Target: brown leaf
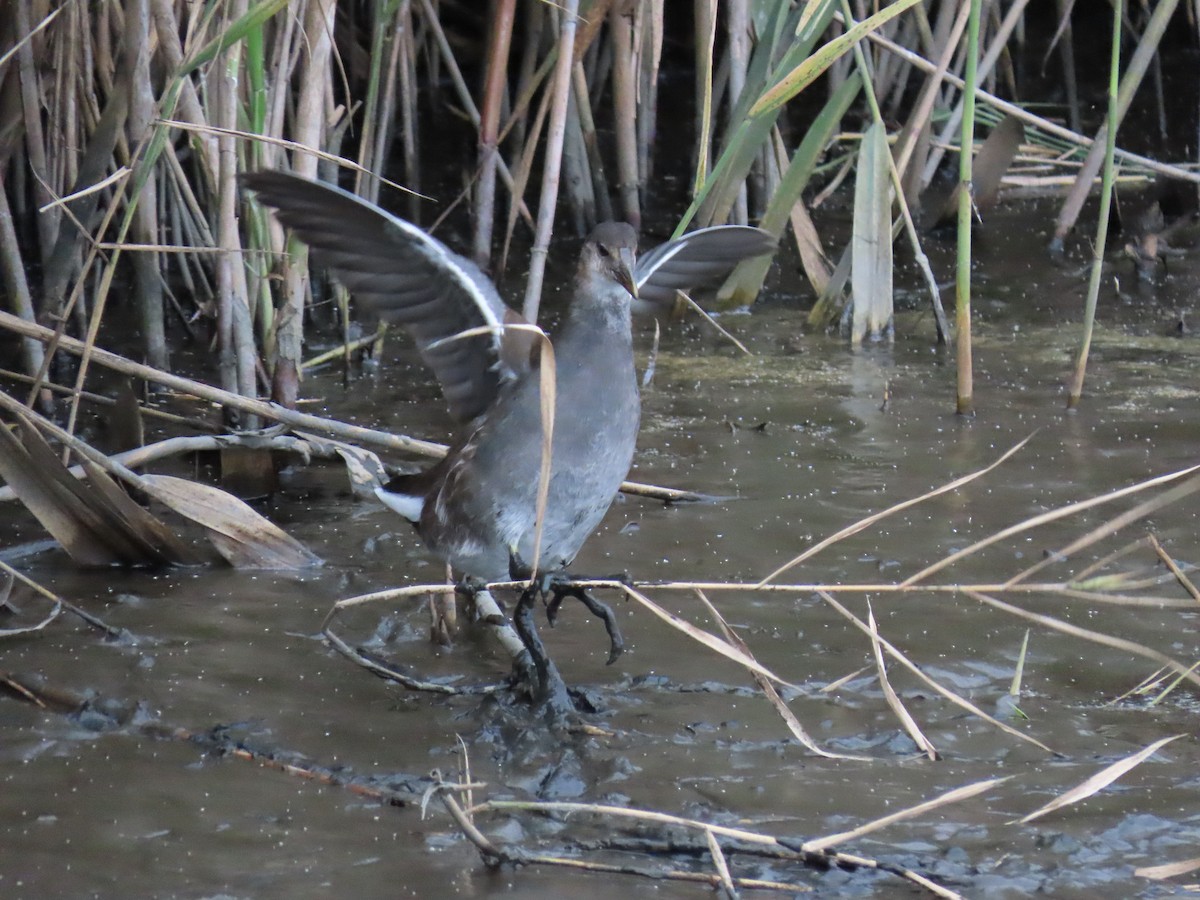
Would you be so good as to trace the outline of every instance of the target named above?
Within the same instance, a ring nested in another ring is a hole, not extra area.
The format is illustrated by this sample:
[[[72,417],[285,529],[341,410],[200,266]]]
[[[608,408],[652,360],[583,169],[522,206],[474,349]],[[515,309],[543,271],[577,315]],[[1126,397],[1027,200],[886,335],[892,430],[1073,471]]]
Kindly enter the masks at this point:
[[[0,474],[25,506],[63,547],[75,562],[87,566],[109,566],[133,561],[134,551],[128,542],[121,540],[96,509],[55,478],[53,466],[35,462],[27,449],[6,426],[0,425]],[[61,466],[54,454],[49,453],[54,465]]]
[[[89,482],[95,491],[104,497],[106,501],[120,517],[123,523],[146,547],[161,562],[180,565],[197,565],[203,562],[202,558],[176,535],[168,526],[137,503],[100,467],[85,459],[83,465],[88,474]]]
[[[220,554],[233,566],[239,568],[289,569],[302,568],[320,564],[320,560],[297,541],[263,517],[241,500],[218,488],[164,475],[143,475],[143,480],[149,493],[177,513],[205,527],[209,539]]]
[[[1021,824],[1025,824],[1050,812],[1078,802],[1093,795],[1114,782],[1147,759],[1167,744],[1185,735],[1179,734],[1156,741],[1139,751],[1112,764],[1028,815],[1019,820]]]
[[[150,529],[146,520],[156,521],[147,513],[144,517],[131,512],[131,508],[141,509],[96,465],[85,461],[85,469],[93,478],[90,486],[73,476],[36,427],[28,422],[22,433],[22,441],[32,463],[51,481],[73,509],[97,529],[97,535],[118,553],[118,562],[127,565],[156,565],[174,561],[160,550],[159,534]],[[178,541],[176,545],[181,555],[187,555],[182,545]],[[166,526],[161,526],[160,531],[166,532]]]
[[[0,424],[0,474],[25,506],[77,562],[86,565],[108,565],[116,561],[111,550],[78,515],[73,513],[62,496],[30,460],[27,452],[5,424]]]

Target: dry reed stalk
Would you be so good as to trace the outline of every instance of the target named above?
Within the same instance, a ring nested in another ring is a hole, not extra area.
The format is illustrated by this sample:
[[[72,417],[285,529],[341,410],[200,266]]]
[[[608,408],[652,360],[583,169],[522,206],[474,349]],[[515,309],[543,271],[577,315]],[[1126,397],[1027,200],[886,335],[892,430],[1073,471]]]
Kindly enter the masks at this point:
[[[904,730],[917,746],[932,763],[942,759],[936,748],[924,733],[891,684],[887,671],[881,639],[873,612],[868,601],[868,615],[867,619],[868,635],[876,665],[877,678],[888,706],[900,722]]]
[[[592,171],[582,127],[582,117],[576,98],[576,93],[573,86],[569,96],[563,151],[563,190],[571,220],[573,234],[582,238],[596,222],[596,191],[592,179]],[[579,67],[573,64],[572,74]]]
[[[831,275],[830,266],[823,249],[820,238],[803,198],[798,198],[789,211],[789,220],[804,273],[817,296],[823,295],[828,287]],[[786,169],[787,159],[782,138],[777,127],[774,131],[774,146],[779,168]]]
[[[620,215],[640,232],[641,212],[639,197],[639,185],[637,133],[637,104],[633,57],[633,31],[630,19],[633,11],[615,5],[609,15],[611,43],[613,55],[612,81],[614,108],[614,132],[617,154],[617,193],[620,200]]]
[[[263,64],[267,75],[265,113],[262,125],[263,135],[280,136],[285,132],[287,115],[294,98],[291,80],[301,54],[305,53],[302,19],[297,15],[285,15],[273,34],[271,59]],[[265,168],[276,169],[282,165],[284,154],[275,142],[256,141],[253,153],[259,165]]]
[[[180,216],[186,239],[178,242],[200,248],[212,248],[215,242],[212,230],[198,198],[173,146],[168,146],[164,151],[164,156],[170,176],[169,183],[173,188],[176,198],[170,205]]]
[[[726,6],[726,24],[728,40],[726,57],[729,65],[728,93],[729,111],[731,117],[737,115],[737,108],[745,87],[750,53],[750,14],[747,0],[731,0]],[[738,187],[728,219],[730,224],[746,224],[748,220],[748,202],[746,186],[744,182]]]
[[[86,324],[86,335],[79,368],[76,374],[75,390],[67,420],[66,432],[73,434],[78,414],[80,401],[92,356],[121,254],[120,246],[125,243],[128,232],[132,226],[136,215],[137,197],[129,195],[126,189],[136,173],[146,166],[143,155],[147,143],[143,142],[133,152],[130,159],[132,171],[128,176],[120,181],[117,196],[124,194],[126,198],[124,217],[116,239],[118,247],[99,276],[99,281],[95,288],[93,302]],[[85,267],[76,284],[68,303],[68,307],[81,296],[86,276],[101,246],[99,239],[106,229],[118,205],[115,199],[106,214],[97,233],[97,240],[93,241]],[[39,381],[46,375],[46,369],[45,365],[37,376]],[[64,449],[64,460],[69,452]],[[59,325],[65,324],[65,315]]]
[[[872,631],[870,625],[856,616],[845,606],[835,599],[831,591],[822,590],[817,592],[823,600],[887,653],[920,680],[946,699],[971,713],[1001,731],[1053,755],[1061,755],[1042,742],[1012,727],[990,715],[968,699],[944,686],[924,672],[897,648],[888,641]]]
[[[495,214],[495,190],[498,149],[498,137],[502,103],[504,99],[513,27],[515,23],[516,0],[498,0],[492,9],[486,64],[486,72],[480,122],[478,152],[479,170],[474,209],[475,227],[472,255],[477,265],[486,271],[489,267]]]
[[[167,71],[176,72],[182,68],[184,61],[183,49],[180,40],[180,28],[172,0],[151,0],[158,49],[163,55],[162,63]],[[218,167],[218,148],[215,136],[201,132],[191,132],[192,146],[196,149],[199,162],[198,173],[200,183],[211,191],[215,186]],[[176,116],[195,125],[207,125],[194,82],[190,79],[185,79],[180,94]]]
[[[387,164],[386,154],[394,128],[394,113],[395,87],[400,48],[397,30],[400,11],[398,3],[389,20],[377,15],[372,17],[367,94],[361,109],[361,130],[359,136],[357,161],[361,171],[356,175],[353,192],[374,204],[379,200],[379,180],[367,173],[384,171]]]
[[[99,348],[94,348],[90,354],[93,361],[109,369],[195,397],[254,416],[283,423],[295,428],[333,435],[345,440],[428,457],[440,458],[445,452],[446,446],[287,409],[272,403],[242,395],[146,366]],[[43,342],[53,342],[67,352],[82,356],[88,348],[84,343],[34,323],[29,323],[7,312],[0,311],[0,327],[16,334]],[[689,502],[710,499],[695,493],[634,482],[624,482],[621,489],[625,492],[669,502]]]
[[[694,0],[695,41],[696,51],[695,82],[696,107],[695,138],[695,174],[692,187],[692,197],[696,195],[712,173],[710,163],[713,129],[713,59],[715,48],[717,0]]]
[[[125,7],[125,26],[126,58],[130,63],[132,94],[127,125],[130,146],[137,146],[147,140],[156,112],[156,102],[153,94],[150,70],[150,50],[151,18],[149,0],[130,0]],[[148,363],[156,368],[169,369],[169,359],[164,320],[164,294],[158,254],[152,251],[133,254],[132,259],[136,280],[136,302],[142,334],[143,349]],[[131,230],[135,242],[156,243],[158,236],[158,186],[155,163],[151,163],[140,173],[141,187],[138,193]]]
[[[897,70],[892,81],[886,102],[888,121],[895,121],[901,118],[903,107],[909,92],[909,82],[915,73],[911,67],[901,65]],[[917,36],[919,29],[915,14],[900,21],[899,26],[901,30],[898,42],[909,46],[917,44]],[[888,54],[885,59],[895,59]]]
[[[25,274],[25,267],[15,229],[7,192],[0,187],[0,268],[3,272],[4,284],[9,300],[17,316],[30,323],[36,323],[36,316],[28,283]],[[41,371],[44,356],[41,344],[32,338],[26,337],[20,342],[20,356],[26,372],[31,375]],[[49,399],[48,395],[39,396],[39,405],[46,409]]]
[[[1074,6],[1074,0],[1056,0],[1056,9],[1060,23],[1050,47],[1047,51],[1047,58],[1057,44],[1060,51],[1060,59],[1062,67],[1062,77],[1066,95],[1068,119],[1071,130],[1078,132],[1082,130],[1081,114],[1074,52],[1073,33],[1070,14]]]
[[[770,680],[755,672],[750,672],[751,676],[767,699],[783,720],[794,738],[813,754],[827,758],[863,761],[870,761],[869,757],[837,753],[821,748],[802,725],[799,720],[786,704]],[[721,630],[725,640],[749,657],[754,658],[750,648],[730,625],[701,589],[694,593],[704,605]]]
[[[595,205],[595,218],[599,221],[608,221],[614,217],[604,165],[598,144],[596,130],[586,78],[582,64],[577,59],[572,68],[573,99],[577,113],[581,137],[589,166]]]
[[[983,591],[968,590],[964,593],[982,604],[1074,637],[1142,657],[1167,668],[1194,686],[1200,686],[1200,675],[1194,671],[1194,666],[1187,666],[1161,652],[1134,641],[1085,628],[1052,616],[1036,613],[996,598]]]
[[[1162,0],[1157,5],[1121,77],[1116,104],[1115,127],[1119,127],[1150,64],[1157,54],[1160,41],[1179,0]],[[1057,220],[1051,245],[1052,249],[1061,249],[1063,241],[1074,225],[1105,159],[1106,137],[1109,126],[1106,122],[1097,133],[1070,193],[1064,201]]]
[[[642,185],[649,183],[653,172],[653,153],[657,131],[658,102],[658,83],[664,37],[665,0],[649,0],[644,3],[635,4],[635,32],[637,36],[638,104],[641,111],[637,121],[638,131],[638,169]]]
[[[209,75],[216,113],[209,118],[226,131],[218,137],[219,158],[217,196],[217,245],[222,251],[217,260],[217,292],[219,365],[222,384],[229,392],[251,398],[257,396],[256,373],[257,359],[248,296],[238,223],[237,144],[230,131],[237,127],[239,103],[237,89],[240,78],[242,43],[234,43],[219,54]],[[246,0],[235,0],[229,14],[236,19],[246,12]],[[248,428],[257,427],[257,421],[252,415],[240,423]]]
[[[528,6],[524,19],[524,29],[521,42],[522,49],[514,91],[516,97],[528,97],[532,95],[534,82],[538,68],[538,60],[543,41],[546,18],[544,4],[536,3]],[[512,130],[516,146],[523,147],[526,143],[528,103],[514,105],[510,120],[506,125],[506,131]]]
[[[975,96],[1001,113],[1011,114],[1026,124],[1034,126],[1048,135],[1068,141],[1080,147],[1091,147],[1094,143],[1093,139],[1073,131],[977,87]],[[1200,172],[1167,163],[1126,150],[1118,148],[1116,154],[1123,164],[1128,164],[1176,179],[1200,185]],[[938,67],[919,55],[870,31],[867,38],[906,60],[915,67],[927,73],[935,73]],[[947,90],[963,88],[963,79],[946,72],[939,76]]]
[[[80,147],[79,131],[81,123],[78,90],[81,81],[77,68],[82,55],[83,33],[79,27],[80,10],[77,4],[70,4],[64,26],[57,34],[54,49],[55,59],[53,68],[55,83],[53,100],[54,104],[48,114],[48,121],[57,123],[60,133],[59,146],[69,148]],[[61,151],[57,156],[53,182],[64,186],[74,184],[76,180],[78,159],[75,153]]]
[[[81,328],[86,306],[78,304],[78,299],[66,300],[67,287],[81,270],[82,242],[79,235],[96,229],[94,217],[103,192],[93,188],[107,184],[106,176],[126,123],[132,91],[130,66],[124,64],[119,73],[120,84],[109,96],[103,111],[98,116],[79,161],[71,199],[66,202],[66,213],[75,223],[72,228],[60,229],[49,264],[43,269],[41,311],[48,316],[64,315],[64,306],[75,308],[80,314]],[[111,222],[111,211],[117,199],[108,199],[109,209],[101,218]],[[78,284],[72,297],[80,298],[80,290]]]
[[[559,10],[559,41],[553,81],[549,88],[552,100],[547,137],[544,152],[544,167],[535,237],[530,256],[530,269],[523,305],[523,315],[528,322],[536,322],[557,199],[568,103],[571,86],[571,72],[579,4],[578,0],[567,0]]]
[[[501,272],[505,271],[511,242],[520,212],[524,205],[524,193],[532,174],[535,155],[550,106],[550,96],[548,92],[544,92],[541,98],[531,126],[527,132],[521,156],[518,161],[511,188],[512,197],[507,217],[505,236],[498,269]]]
[[[441,27],[430,0],[421,0],[425,23],[432,31],[440,53],[439,58],[446,66],[459,99],[471,122],[479,129],[481,117],[452,51],[449,41]],[[501,156],[496,155],[498,173],[507,188],[515,195],[513,175]],[[518,196],[518,210],[524,216],[529,217],[529,213]]]
[[[1029,0],[1016,0],[1007,12],[1003,21],[978,66],[979,77],[983,78],[993,71],[997,61],[1005,49],[1013,31],[1024,11]],[[963,98],[960,97],[944,125],[935,142],[922,174],[922,186],[927,186],[932,180],[948,146],[952,144],[954,129],[960,125],[963,112]]]
[[[965,48],[967,56],[965,69],[964,100],[960,144],[956,261],[956,354],[956,413],[961,416],[974,416],[973,385],[973,363],[971,299],[972,291],[971,270],[972,220],[975,197],[972,150],[974,144],[975,114],[981,0],[969,0],[970,11]]]
[[[353,648],[332,629],[335,621],[344,610],[368,603],[412,598],[419,603],[432,594],[455,593],[455,586],[443,584],[434,586],[424,585],[385,590],[340,600],[331,607],[321,625],[321,633],[340,652],[352,661],[381,676],[397,682],[411,689],[450,695],[494,693],[508,688],[508,684],[478,685],[460,687],[417,679],[386,666]],[[480,621],[488,628],[514,664],[524,655],[528,659],[528,653],[520,638],[488,590],[480,590],[475,596],[476,609]]]
[[[859,869],[885,871],[946,900],[964,900],[961,895],[908,868],[832,848],[894,824],[976,796],[1006,782],[1004,777],[970,784],[947,791],[931,799],[864,824],[850,831],[808,840],[776,837],[762,832],[727,826],[652,810],[581,802],[486,800],[464,811],[454,803],[452,816],[461,828],[480,812],[562,814],[564,820],[582,814],[606,817],[616,822],[633,820],[640,834],[653,827],[691,831],[703,836],[706,849],[719,837],[737,843],[739,857],[763,856],[777,864],[789,861],[824,867],[837,866],[851,872]],[[632,866],[595,863],[580,859],[533,854],[507,845],[494,845],[473,826],[462,830],[481,852],[494,862],[508,860],[515,863],[563,866],[587,871],[618,872],[659,879],[704,883],[715,889],[723,884],[720,874],[646,869]],[[732,880],[737,888],[758,888],[796,893],[812,889],[801,885],[738,877]],[[463,790],[480,786],[441,784],[443,801],[450,800],[448,789]]]
[[[42,120],[42,82],[35,61],[35,50],[40,57],[46,36],[39,35],[34,39],[22,42],[17,52],[17,61],[25,134],[25,149],[28,165],[34,177],[33,191],[34,201],[38,207],[44,207],[54,199],[50,178],[51,166]],[[48,264],[57,237],[60,216],[56,209],[36,217],[36,226],[39,238],[38,247],[42,265]],[[14,7],[17,35],[32,35],[33,29],[29,3],[15,2]]]
[[[336,0],[308,0],[304,20],[304,42],[307,49],[306,62],[301,72],[299,96],[296,101],[294,139],[298,144],[316,149],[323,147],[325,124],[325,99],[329,75]],[[276,320],[272,396],[275,401],[293,409],[298,398],[303,345],[303,318],[305,299],[310,289],[306,250],[301,249],[299,242],[292,242],[293,249],[285,263],[284,276],[284,298]],[[299,175],[312,179],[317,177],[317,158],[310,153],[298,150],[293,153],[292,168]]]
[[[953,9],[952,5],[943,6],[939,24],[946,22],[944,40],[938,45],[941,49],[941,54],[933,71],[927,73],[927,79],[908,119],[900,140],[893,152],[896,167],[903,177],[908,172],[921,130],[928,128],[941,85],[968,21],[969,5],[963,4],[959,8],[957,17],[950,18],[946,12]],[[918,184],[923,190],[924,182],[923,178]]]
[[[420,189],[420,170],[417,149],[419,137],[419,129],[416,63],[417,45],[414,35],[411,0],[401,0],[396,15],[396,35],[394,39],[399,50],[399,106],[401,114],[400,142],[406,182],[415,189]],[[406,198],[408,218],[415,220],[418,214],[418,197],[409,194]]]

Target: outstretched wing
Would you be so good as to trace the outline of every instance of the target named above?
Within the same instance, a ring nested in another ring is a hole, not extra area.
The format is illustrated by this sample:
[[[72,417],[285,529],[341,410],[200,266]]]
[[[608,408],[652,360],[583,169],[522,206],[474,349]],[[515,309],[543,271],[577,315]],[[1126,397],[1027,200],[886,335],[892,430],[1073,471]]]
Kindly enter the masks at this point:
[[[361,304],[389,322],[397,322],[413,335],[422,357],[439,380],[452,416],[459,422],[471,421],[489,406],[503,381],[515,374],[513,366],[506,360],[501,326],[521,319],[500,300],[493,284],[473,262],[456,254],[421,229],[336,186],[285,173],[265,171],[241,175],[241,184],[254,191],[262,203],[275,209],[278,219],[314,250],[317,257]],[[476,328],[493,329],[487,333],[455,339],[455,335]]]
[[[689,233],[652,249],[638,259],[634,274],[638,289],[638,300],[634,306],[641,312],[667,308],[674,304],[676,290],[688,291],[717,285],[742,260],[773,252],[777,244],[776,238],[768,232],[755,227],[726,225],[710,227]]]

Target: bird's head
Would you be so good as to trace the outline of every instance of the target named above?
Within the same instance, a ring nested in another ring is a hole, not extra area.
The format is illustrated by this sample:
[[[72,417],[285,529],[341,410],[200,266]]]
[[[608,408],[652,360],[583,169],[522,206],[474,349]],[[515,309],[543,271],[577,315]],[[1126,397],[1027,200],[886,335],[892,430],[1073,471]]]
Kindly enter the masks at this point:
[[[633,273],[637,246],[637,233],[628,223],[608,221],[600,224],[592,231],[584,245],[580,260],[581,274],[615,281],[636,299],[637,291]]]

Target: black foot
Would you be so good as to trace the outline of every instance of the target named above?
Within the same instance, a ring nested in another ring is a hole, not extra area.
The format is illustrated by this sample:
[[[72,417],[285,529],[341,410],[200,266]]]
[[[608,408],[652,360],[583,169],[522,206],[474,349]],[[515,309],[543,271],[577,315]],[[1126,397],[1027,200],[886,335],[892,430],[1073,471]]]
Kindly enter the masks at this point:
[[[513,624],[533,664],[533,675],[534,701],[545,709],[553,720],[562,720],[574,714],[574,707],[560,673],[546,651],[536,628],[532,611],[540,592],[536,587],[531,587],[522,593],[513,612]]]
[[[587,580],[616,581],[629,586],[633,583],[627,572],[597,577],[573,575],[561,570],[536,574],[516,553],[510,553],[510,577],[514,580],[529,580],[534,584],[529,590],[536,590],[543,596],[550,595],[547,605],[547,620],[553,628],[563,600],[567,597],[573,597],[585,605],[591,613],[603,621],[610,640],[610,654],[606,664],[611,665],[624,651],[625,645],[614,614],[609,606],[593,597],[586,589],[571,585],[573,581]]]
[[[606,604],[598,600],[584,588],[561,584],[556,584],[552,581],[549,587],[551,597],[547,604],[547,618],[552,627],[555,623],[563,600],[569,597],[575,598],[585,605],[592,614],[603,621],[610,640],[610,654],[605,664],[610,665],[624,652],[625,645],[612,609]]]

